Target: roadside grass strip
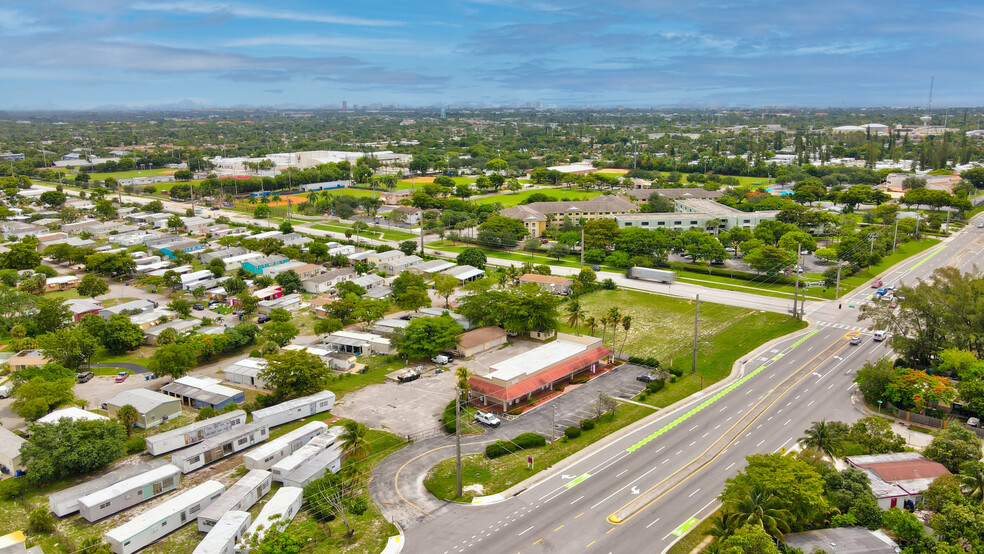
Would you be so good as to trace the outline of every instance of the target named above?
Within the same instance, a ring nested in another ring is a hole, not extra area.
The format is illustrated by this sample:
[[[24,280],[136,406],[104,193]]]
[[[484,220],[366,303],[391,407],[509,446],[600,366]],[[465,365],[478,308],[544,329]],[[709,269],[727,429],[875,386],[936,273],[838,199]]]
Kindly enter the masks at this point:
[[[765,369],[767,367],[763,364],[705,401],[660,429],[628,448],[626,452],[631,453],[647,444],[658,437],[680,424],[726,395]],[[789,347],[789,350],[797,347],[819,331],[814,329]],[[774,357],[773,360],[778,360],[781,354]]]
[[[691,529],[697,525],[699,521],[696,517],[692,517],[686,521],[678,527],[671,532],[671,534],[680,537],[687,533]]]
[[[565,485],[566,488],[570,489],[591,476],[589,473],[584,473],[571,481]]]

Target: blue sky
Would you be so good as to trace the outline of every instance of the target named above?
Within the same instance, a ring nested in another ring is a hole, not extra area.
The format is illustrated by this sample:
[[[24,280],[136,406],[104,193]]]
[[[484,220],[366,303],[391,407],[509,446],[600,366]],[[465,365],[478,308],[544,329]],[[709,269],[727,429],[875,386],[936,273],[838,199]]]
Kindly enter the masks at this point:
[[[984,85],[984,3],[979,1],[871,0],[610,0],[587,2],[573,0],[317,1],[295,0],[3,0],[0,4],[0,108],[87,108],[103,106],[154,106],[187,102],[207,106],[322,106],[378,103],[408,105],[543,103],[558,106],[842,106],[911,106],[927,104],[930,75],[936,78],[934,106],[979,106]]]

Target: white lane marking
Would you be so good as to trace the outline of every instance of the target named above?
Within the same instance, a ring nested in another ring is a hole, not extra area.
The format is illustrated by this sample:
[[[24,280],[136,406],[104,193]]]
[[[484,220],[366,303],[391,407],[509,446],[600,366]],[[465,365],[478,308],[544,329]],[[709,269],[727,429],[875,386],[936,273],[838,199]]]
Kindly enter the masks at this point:
[[[788,439],[774,451],[774,453],[777,452],[785,447],[789,442],[793,440],[791,437],[790,439]]]
[[[734,462],[725,468],[725,471],[729,470],[732,467],[737,463]]]
[[[765,441],[765,440],[764,438],[761,442],[756,445],[756,447],[760,447]]]
[[[830,384],[832,385],[828,386],[827,390],[830,390],[834,385],[835,384]]]
[[[688,498],[690,498],[692,497],[702,489],[698,488],[689,495]]]
[[[647,528],[647,529],[656,523],[660,520],[660,518],[656,518],[656,520],[655,520],[645,527]]]
[[[530,526],[530,527],[519,533],[518,536],[520,536],[524,534],[530,530],[534,528],[534,526]]]
[[[664,459],[663,462],[660,463],[663,464],[667,463],[669,459]]]
[[[774,416],[770,416],[766,421],[770,421],[772,420]]]
[[[726,422],[730,422],[733,418],[733,416],[729,417],[726,421]]]
[[[721,427],[721,424],[719,424],[713,429],[716,430]]]
[[[677,456],[683,452],[683,449],[682,449],[676,453],[675,456]]]
[[[688,430],[688,433],[693,431],[697,429],[699,426],[700,425],[695,425],[695,426]]]
[[[807,406],[808,407],[812,406],[812,404],[816,401],[810,401]]]
[[[580,497],[569,503],[572,505],[580,500],[584,498],[583,494],[581,497]]]
[[[708,433],[705,433],[704,436],[703,434],[701,438],[704,438],[708,436],[709,435],[709,431]]]
[[[616,478],[620,476],[628,471],[628,469],[623,470],[623,471],[616,475]]]
[[[788,420],[783,424],[784,426],[787,425],[791,422],[791,418]]]
[[[719,411],[719,413],[724,411],[728,408],[727,406],[723,406]]]
[[[692,442],[692,444],[691,442],[689,446],[694,446],[692,445],[696,444],[697,441],[696,440]]]

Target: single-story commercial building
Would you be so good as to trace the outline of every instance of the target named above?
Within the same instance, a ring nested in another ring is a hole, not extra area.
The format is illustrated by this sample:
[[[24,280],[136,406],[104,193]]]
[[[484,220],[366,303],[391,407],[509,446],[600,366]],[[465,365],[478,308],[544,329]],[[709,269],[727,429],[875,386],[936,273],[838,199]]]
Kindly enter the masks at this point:
[[[496,326],[487,326],[468,331],[460,335],[458,339],[457,352],[460,357],[470,357],[482,352],[493,349],[506,343],[508,339],[508,333],[503,329]]]
[[[569,294],[573,282],[570,278],[557,276],[534,274],[525,274],[519,278],[520,284],[533,283],[554,294],[565,295]]]
[[[860,468],[868,474],[870,486],[878,501],[879,506],[883,509],[897,507],[902,508],[908,500],[917,506],[923,499],[922,494],[936,478],[951,473],[942,464],[925,458],[922,454],[915,452],[853,456],[845,458],[850,466]]]
[[[488,373],[469,377],[469,396],[487,405],[507,411],[515,404],[528,401],[535,393],[553,389],[555,384],[569,379],[582,372],[595,372],[609,364],[612,353],[599,338],[558,333],[556,340],[522,353],[514,357],[491,365]]]
[[[149,428],[167,421],[171,418],[181,415],[181,401],[161,393],[143,389],[133,389],[120,392],[106,402],[106,408],[110,415],[114,418],[119,408],[128,404],[134,407],[139,415],[136,425],[142,428]]]
[[[338,331],[322,339],[322,343],[330,350],[358,355],[371,354],[388,354],[392,352],[392,348],[389,339],[375,334],[344,331]]]
[[[184,376],[165,385],[161,388],[161,392],[179,399],[183,405],[198,409],[209,407],[220,411],[228,405],[245,402],[245,396],[243,391],[221,385],[219,380],[205,377]]]
[[[21,462],[20,448],[27,441],[4,427],[0,427],[0,474],[18,477],[22,476],[24,472],[24,467]]]

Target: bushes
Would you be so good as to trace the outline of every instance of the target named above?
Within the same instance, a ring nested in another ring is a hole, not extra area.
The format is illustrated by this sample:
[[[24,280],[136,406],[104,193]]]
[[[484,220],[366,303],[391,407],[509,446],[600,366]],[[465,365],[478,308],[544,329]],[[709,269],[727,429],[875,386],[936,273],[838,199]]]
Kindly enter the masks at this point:
[[[23,493],[27,491],[29,487],[26,479],[20,478],[13,478],[0,481],[0,500],[11,500],[20,497]]]
[[[455,400],[452,400],[445,409],[442,415],[442,422],[445,432],[451,434],[456,433],[455,406]]]
[[[509,442],[498,441],[486,447],[486,457],[493,459],[515,452],[531,448],[541,447],[546,445],[546,439],[541,435],[534,433],[524,433],[519,435]]]
[[[580,422],[579,426],[581,430],[588,431],[594,428],[596,423],[591,419],[584,419]]]
[[[652,394],[657,392],[661,390],[665,387],[665,381],[661,380],[655,380],[657,381],[652,381],[647,384],[646,389],[646,394]]]
[[[359,516],[363,515],[368,509],[368,504],[364,496],[358,496],[360,497],[351,498],[344,502],[349,513]]]
[[[55,527],[55,521],[54,517],[49,511],[47,507],[37,507],[29,513],[28,526],[29,530],[35,533],[51,533]]]
[[[144,438],[140,437],[131,437],[124,442],[124,447],[128,455],[133,454],[139,453],[144,451],[146,444]]]
[[[567,439],[573,439],[578,438],[581,434],[581,428],[572,426],[565,429],[564,434]]]
[[[571,380],[571,384],[582,384],[588,382],[590,378],[590,375],[586,373],[574,377]]]

